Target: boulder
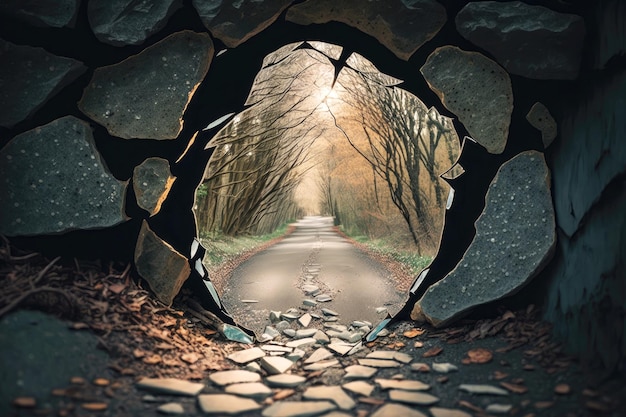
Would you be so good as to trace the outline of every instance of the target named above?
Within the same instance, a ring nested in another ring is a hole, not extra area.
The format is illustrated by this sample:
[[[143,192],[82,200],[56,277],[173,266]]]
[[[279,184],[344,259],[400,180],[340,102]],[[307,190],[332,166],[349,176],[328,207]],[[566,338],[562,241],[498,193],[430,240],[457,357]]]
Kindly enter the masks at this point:
[[[182,255],[150,229],[148,224],[144,219],[137,241],[134,257],[134,261],[137,271],[142,278],[146,280],[157,298],[165,304],[170,305],[182,286],[189,276],[191,269],[187,258]]]
[[[527,121],[534,127],[540,131],[542,135],[542,141],[545,149],[547,148],[557,136],[557,124],[546,106],[539,102],[536,102],[531,108],[526,117]]]
[[[133,138],[174,139],[182,129],[183,122],[182,116],[196,89],[207,73],[214,51],[213,44],[208,34],[183,31],[172,35],[117,64],[96,69],[90,83],[86,88],[78,105],[82,112],[105,127],[111,135],[127,139]]]
[[[214,37],[220,40],[229,48],[235,48],[271,25],[286,8],[291,4],[293,0],[191,0],[204,25]]]
[[[142,44],[148,37],[162,29],[172,14],[182,6],[182,0],[157,0],[147,1],[125,0],[89,0],[87,7],[88,17],[91,28],[96,37],[102,42],[117,46]]]
[[[73,27],[75,22],[79,7],[80,0],[39,0],[35,1],[13,0],[3,0],[0,4],[0,14],[26,22],[35,26],[59,28],[66,27]]]
[[[11,127],[28,118],[54,95],[84,72],[85,68],[82,63],[73,59],[54,55],[41,48],[26,46],[19,46],[0,39],[0,87],[0,126]]]
[[[487,192],[485,209],[475,223],[476,235],[458,265],[444,278],[430,287],[414,307],[410,318],[422,322],[427,321],[438,327],[448,324],[466,314],[474,307],[503,298],[516,292],[531,280],[550,261],[556,242],[554,212],[550,192],[550,174],[542,154],[536,151],[526,151],[516,156],[501,166]]]
[[[519,1],[502,2],[490,1],[468,3],[457,15],[455,20],[458,32],[468,40],[492,54],[499,63],[511,73],[534,79],[574,79],[578,76],[585,36],[585,24],[581,16],[556,12],[542,6],[529,5]]]
[[[136,197],[138,205],[145,210],[152,216],[159,212],[162,204],[165,200],[176,178],[171,174],[169,162],[165,159],[156,157],[146,159],[133,170],[133,187]]]
[[[447,19],[445,8],[435,0],[371,0],[366,2],[359,0],[347,0],[339,2],[335,0],[308,0],[293,6],[287,12],[286,19],[299,25],[321,24],[333,21],[344,23],[374,37],[401,59],[408,60],[416,50],[436,35],[445,23]]]
[[[480,53],[465,51],[453,46],[445,46],[436,49],[429,57],[420,70],[431,89],[438,95],[444,106],[459,118],[474,140],[486,148],[488,152],[498,154],[503,152],[506,146],[513,107],[513,93],[510,79],[506,71],[497,64]]]
[[[11,236],[53,234],[79,229],[90,229],[110,227],[125,222],[124,205],[127,182],[118,181],[109,171],[97,151],[89,124],[72,116],[67,116],[18,135],[0,150],[0,233]]]

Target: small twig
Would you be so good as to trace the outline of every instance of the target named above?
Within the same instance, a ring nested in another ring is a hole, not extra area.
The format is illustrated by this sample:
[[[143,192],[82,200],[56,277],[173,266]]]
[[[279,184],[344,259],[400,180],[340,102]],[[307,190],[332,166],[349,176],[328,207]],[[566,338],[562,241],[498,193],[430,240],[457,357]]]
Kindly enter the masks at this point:
[[[33,279],[32,283],[33,286],[37,284],[45,275],[60,258],[61,257],[57,257],[51,261],[43,270],[41,270],[34,280]]]
[[[0,310],[0,319],[19,305],[23,301],[30,296],[37,293],[42,292],[52,292],[60,294],[64,296],[70,304],[70,305],[74,305],[74,301],[72,297],[66,292],[62,290],[57,288],[47,287],[38,287],[30,290],[22,294],[17,298]]]

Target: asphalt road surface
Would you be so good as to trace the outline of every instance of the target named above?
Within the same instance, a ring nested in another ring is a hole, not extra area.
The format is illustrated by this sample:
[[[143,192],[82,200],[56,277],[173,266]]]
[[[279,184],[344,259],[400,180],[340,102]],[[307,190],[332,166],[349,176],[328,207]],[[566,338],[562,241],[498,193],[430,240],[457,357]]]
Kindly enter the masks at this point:
[[[278,244],[254,255],[235,269],[226,283],[222,301],[238,323],[252,329],[259,335],[269,323],[269,314],[271,310],[286,312],[290,307],[323,315],[320,309],[327,308],[339,313],[339,321],[345,325],[354,320],[364,320],[376,323],[385,318],[388,312],[393,315],[401,308],[406,298],[404,294],[397,290],[392,275],[384,265],[370,257],[333,230],[332,217],[306,217],[295,224],[296,229]],[[308,307],[303,304],[304,299],[316,300],[318,306]],[[319,288],[319,293],[307,294],[312,285]],[[322,301],[327,294],[331,301]],[[381,311],[382,306],[386,311]]]

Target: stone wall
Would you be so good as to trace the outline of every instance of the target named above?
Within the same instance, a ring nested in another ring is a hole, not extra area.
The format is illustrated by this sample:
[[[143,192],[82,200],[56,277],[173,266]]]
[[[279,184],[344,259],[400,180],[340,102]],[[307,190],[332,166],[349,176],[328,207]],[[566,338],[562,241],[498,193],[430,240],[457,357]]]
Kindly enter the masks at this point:
[[[460,2],[452,0],[411,0],[346,1],[338,8],[333,1],[224,1],[210,2],[163,0],[137,5],[129,0],[45,0],[25,3],[11,0],[0,4],[0,231],[16,244],[50,253],[128,260],[164,303],[170,303],[183,283],[203,295],[203,304],[229,325],[233,323],[202,266],[203,249],[198,242],[193,211],[194,195],[212,151],[203,148],[224,122],[204,131],[205,127],[225,114],[242,111],[254,77],[266,55],[293,41],[319,40],[343,46],[343,56],[327,58],[339,67],[352,52],[360,53],[388,75],[404,80],[403,87],[454,120],[460,138],[467,134],[458,163],[465,173],[448,181],[456,192],[447,212],[439,254],[415,282],[401,316],[406,318],[414,307],[437,304],[440,287],[490,286],[476,298],[489,305],[526,287],[522,294],[546,305],[546,315],[574,351],[614,369],[626,355],[624,260],[626,250],[624,204],[626,83],[624,3],[619,0],[592,2]],[[494,266],[515,255],[517,277],[479,266],[482,261]],[[535,161],[505,175],[507,163],[523,153]],[[527,260],[519,245],[547,237]],[[246,342],[247,337],[234,326],[224,326],[226,337]],[[448,307],[445,316],[458,318],[472,310]],[[540,210],[547,222],[532,222],[527,211]],[[508,213],[496,210],[502,198],[507,199]],[[469,258],[476,273],[461,273]],[[546,195],[540,204],[527,196]],[[554,207],[544,204],[552,192]],[[558,238],[554,249],[554,220]],[[508,218],[519,220],[509,228]]]

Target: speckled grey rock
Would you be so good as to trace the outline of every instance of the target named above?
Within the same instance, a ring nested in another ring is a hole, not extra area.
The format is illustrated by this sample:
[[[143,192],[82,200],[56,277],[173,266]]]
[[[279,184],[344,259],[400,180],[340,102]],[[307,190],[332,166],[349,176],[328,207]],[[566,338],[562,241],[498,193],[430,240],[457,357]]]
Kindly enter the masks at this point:
[[[96,69],[93,78],[85,90],[79,104],[80,110],[95,121],[103,125],[111,135],[122,138],[175,139],[182,128],[182,116],[197,87],[207,73],[213,54],[213,44],[208,34],[183,31],[171,35],[139,53],[117,64]]]
[[[466,314],[476,306],[500,299],[519,290],[539,272],[551,258],[556,241],[554,212],[550,190],[550,174],[542,154],[535,151],[527,151],[516,156],[502,165],[488,189],[485,209],[475,224],[476,235],[460,262],[446,277],[430,287],[414,307],[410,317],[420,322],[427,321],[436,326],[443,326]]]
[[[88,5],[88,19],[93,32],[100,41],[106,43],[117,46],[142,44],[148,37],[162,29],[171,15],[182,5],[182,0],[155,0],[147,1],[125,0],[89,0]]]
[[[137,271],[142,278],[146,280],[157,298],[165,304],[170,305],[182,286],[189,276],[191,269],[187,258],[177,251],[170,245],[153,232],[146,221],[144,220],[138,237],[134,256],[134,260]]]
[[[206,414],[221,414],[234,415],[258,410],[262,408],[260,404],[253,400],[248,398],[243,398],[235,395],[227,394],[204,394],[198,396],[198,402],[201,410]]]
[[[41,48],[18,45],[0,39],[0,111],[0,126],[11,127],[33,115],[37,110],[64,87],[73,81],[84,72],[85,68],[81,62],[73,59],[54,55]]]
[[[220,40],[229,48],[235,48],[253,36],[259,33],[272,24],[284,10],[288,6],[292,3],[292,0],[214,0],[210,1],[202,0],[193,0],[192,3],[204,25],[214,37]]]
[[[159,212],[162,204],[165,200],[176,178],[171,174],[169,162],[163,158],[153,157],[145,160],[133,170],[133,189],[135,193],[138,205],[145,210],[152,216]]]
[[[578,76],[585,36],[585,25],[582,16],[559,13],[542,6],[529,5],[519,1],[500,2],[492,1],[481,1],[467,4],[457,15],[455,21],[459,33],[471,42],[492,54],[500,64],[506,68],[510,73],[536,79],[574,79]]]
[[[513,107],[513,95],[511,83],[509,76],[505,70],[493,61],[479,53],[465,51],[453,46],[445,46],[436,49],[429,57],[420,70],[432,90],[438,95],[444,106],[457,116],[459,120],[466,128],[474,140],[483,146],[491,153],[501,154],[506,146]]]
[[[204,384],[187,381],[174,378],[143,378],[136,383],[138,388],[161,394],[194,396],[201,392],[204,387]]]
[[[542,135],[542,141],[545,149],[546,148],[551,145],[552,141],[556,138],[558,129],[557,124],[546,106],[539,102],[536,102],[531,108],[526,116],[527,121],[534,127],[540,131]]]
[[[309,0],[293,6],[287,12],[286,19],[297,24],[305,25],[326,23],[332,21],[342,22],[374,37],[400,58],[406,60],[426,42],[434,37],[445,23],[447,18],[445,8],[435,0],[377,0],[364,2],[359,0],[346,0],[339,2],[332,0]]]
[[[73,27],[75,22],[79,7],[80,0],[38,0],[34,1],[14,0],[3,0],[0,4],[0,14],[26,22],[35,26],[60,28],[65,27]]]
[[[103,163],[95,145],[90,125],[70,115],[17,136],[0,151],[0,234],[12,236],[50,234],[79,229],[89,229],[110,227],[125,222],[124,205],[126,183],[118,180],[111,174]]]

